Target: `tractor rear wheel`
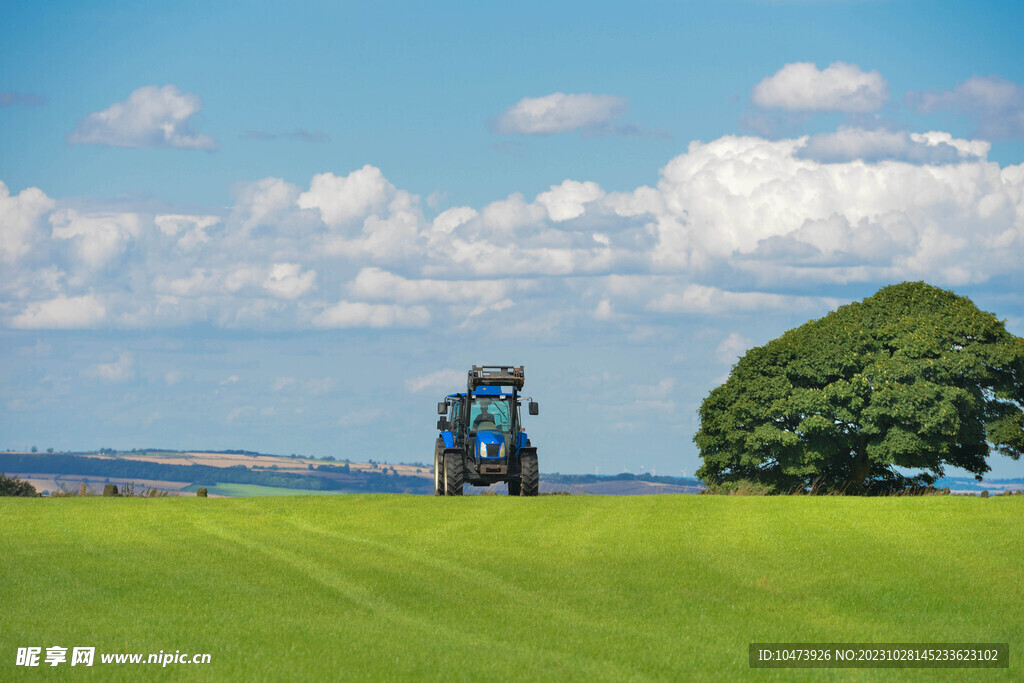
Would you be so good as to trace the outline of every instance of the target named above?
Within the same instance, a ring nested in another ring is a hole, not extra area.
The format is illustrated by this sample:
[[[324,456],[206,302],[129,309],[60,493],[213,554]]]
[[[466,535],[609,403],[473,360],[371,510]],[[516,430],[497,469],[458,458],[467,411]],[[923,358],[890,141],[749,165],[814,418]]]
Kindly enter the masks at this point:
[[[539,472],[538,461],[536,453],[529,453],[521,455],[520,463],[521,477],[519,495],[524,496],[537,496],[539,491]]]
[[[459,496],[463,495],[464,480],[464,466],[461,454],[457,453],[445,453],[443,457],[444,461],[444,477],[445,495],[452,496]]]
[[[434,471],[434,496],[440,496],[444,495],[444,483],[445,481],[443,455],[441,450],[435,448]]]

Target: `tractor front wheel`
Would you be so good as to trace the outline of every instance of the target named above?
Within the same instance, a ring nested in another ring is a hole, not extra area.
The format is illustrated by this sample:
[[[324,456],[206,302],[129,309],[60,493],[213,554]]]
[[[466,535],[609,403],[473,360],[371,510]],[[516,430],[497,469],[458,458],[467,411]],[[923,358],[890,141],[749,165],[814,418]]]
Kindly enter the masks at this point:
[[[435,449],[434,470],[434,496],[441,496],[445,494],[444,486],[445,482],[444,467],[444,463],[442,453],[439,449]]]
[[[464,480],[464,465],[461,454],[457,453],[444,453],[444,477],[445,495],[452,496],[459,496],[463,495]]]
[[[539,470],[538,461],[536,453],[527,453],[521,455],[520,465],[521,475],[519,496],[537,496],[539,491]]]

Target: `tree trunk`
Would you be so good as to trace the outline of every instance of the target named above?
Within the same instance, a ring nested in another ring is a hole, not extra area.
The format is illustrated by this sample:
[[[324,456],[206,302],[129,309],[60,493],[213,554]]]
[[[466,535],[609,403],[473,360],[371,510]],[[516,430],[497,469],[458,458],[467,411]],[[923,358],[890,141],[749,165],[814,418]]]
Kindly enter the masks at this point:
[[[865,449],[858,449],[855,453],[853,466],[851,472],[850,482],[854,487],[859,488],[863,487],[864,481],[870,472],[871,464]]]

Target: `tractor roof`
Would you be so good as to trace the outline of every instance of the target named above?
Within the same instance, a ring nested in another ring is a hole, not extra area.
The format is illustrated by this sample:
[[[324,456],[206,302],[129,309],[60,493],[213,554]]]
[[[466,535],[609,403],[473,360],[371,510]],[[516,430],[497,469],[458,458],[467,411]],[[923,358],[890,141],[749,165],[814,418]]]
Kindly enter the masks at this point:
[[[503,398],[511,398],[512,394],[507,392],[503,392],[500,387],[479,387],[470,395],[474,397]],[[456,399],[463,398],[468,395],[464,392],[460,393],[455,393],[447,395],[446,398],[451,399]]]
[[[523,388],[525,380],[524,366],[483,366],[473,365],[468,374],[468,391],[472,393],[479,387],[492,387],[511,386],[518,390]]]

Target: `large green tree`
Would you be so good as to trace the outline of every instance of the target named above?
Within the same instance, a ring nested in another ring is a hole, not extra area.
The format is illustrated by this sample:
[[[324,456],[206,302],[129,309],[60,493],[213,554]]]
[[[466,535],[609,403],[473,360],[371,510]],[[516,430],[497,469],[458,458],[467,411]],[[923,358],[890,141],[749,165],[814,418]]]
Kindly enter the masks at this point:
[[[812,486],[851,493],[933,482],[951,465],[981,476],[990,469],[986,461],[990,447],[1017,460],[1024,450],[1024,340],[1010,334],[994,315],[980,311],[968,298],[919,282],[893,285],[860,302],[852,303],[747,352],[733,368],[727,381],[709,394],[700,407],[700,428],[694,438],[703,462],[696,475],[708,486],[745,480],[765,484],[782,493]],[[897,467],[912,470],[918,476],[907,478]]]

